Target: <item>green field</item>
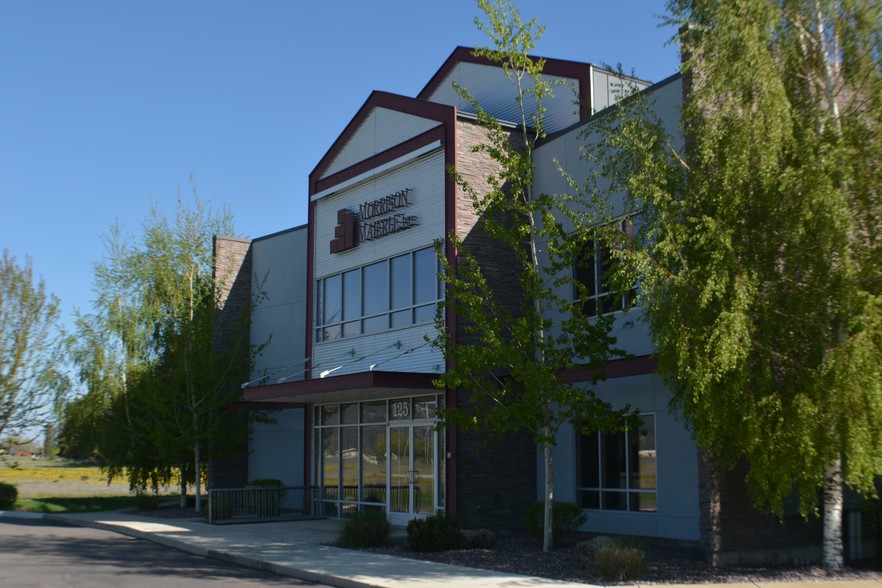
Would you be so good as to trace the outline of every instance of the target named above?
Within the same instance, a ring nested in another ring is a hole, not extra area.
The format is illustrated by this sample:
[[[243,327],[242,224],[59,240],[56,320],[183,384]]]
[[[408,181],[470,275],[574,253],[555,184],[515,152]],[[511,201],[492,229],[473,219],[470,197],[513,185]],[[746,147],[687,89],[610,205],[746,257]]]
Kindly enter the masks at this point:
[[[4,457],[0,462],[0,481],[16,486],[19,495],[14,510],[40,512],[79,512],[137,507],[138,498],[130,492],[127,481],[119,478],[110,484],[98,466],[62,460],[33,460],[25,458]]]

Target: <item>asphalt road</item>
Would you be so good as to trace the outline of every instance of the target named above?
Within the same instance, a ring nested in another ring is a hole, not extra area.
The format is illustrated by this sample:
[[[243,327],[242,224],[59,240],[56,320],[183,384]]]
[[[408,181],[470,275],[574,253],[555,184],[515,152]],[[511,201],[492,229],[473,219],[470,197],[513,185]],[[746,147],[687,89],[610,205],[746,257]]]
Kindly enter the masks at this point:
[[[301,580],[252,569],[187,553],[142,540],[99,529],[71,526],[45,519],[3,519],[0,523],[0,588],[89,588],[112,587],[116,588],[155,587],[195,588],[228,586],[243,587],[274,586],[322,586]]]

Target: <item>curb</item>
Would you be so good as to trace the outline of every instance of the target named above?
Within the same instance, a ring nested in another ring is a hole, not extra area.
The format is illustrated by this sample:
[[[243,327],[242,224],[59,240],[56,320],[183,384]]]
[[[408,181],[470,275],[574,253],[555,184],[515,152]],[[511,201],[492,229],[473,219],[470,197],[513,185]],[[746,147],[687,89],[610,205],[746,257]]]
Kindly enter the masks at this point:
[[[58,515],[39,513],[16,513],[16,515],[36,515],[34,516],[22,516],[17,518],[44,518],[76,526],[100,529],[131,537],[148,541],[195,555],[239,565],[250,568],[340,588],[382,588],[375,584],[356,581],[349,578],[314,572],[286,565],[241,555],[231,552],[207,548],[159,535],[108,523]],[[0,517],[4,516],[4,511],[0,511]]]

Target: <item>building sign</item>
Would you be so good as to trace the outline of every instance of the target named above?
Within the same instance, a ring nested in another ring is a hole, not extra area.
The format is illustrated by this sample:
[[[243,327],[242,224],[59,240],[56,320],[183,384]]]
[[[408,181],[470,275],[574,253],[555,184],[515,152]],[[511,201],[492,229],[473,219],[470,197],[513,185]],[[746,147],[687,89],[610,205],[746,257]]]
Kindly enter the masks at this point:
[[[412,203],[410,198],[411,188],[406,188],[378,199],[360,204],[357,219],[355,213],[347,209],[340,209],[337,214],[337,225],[334,232],[334,238],[330,243],[330,251],[333,255],[356,247],[359,243],[379,239],[400,232],[418,225],[418,217],[400,212]]]

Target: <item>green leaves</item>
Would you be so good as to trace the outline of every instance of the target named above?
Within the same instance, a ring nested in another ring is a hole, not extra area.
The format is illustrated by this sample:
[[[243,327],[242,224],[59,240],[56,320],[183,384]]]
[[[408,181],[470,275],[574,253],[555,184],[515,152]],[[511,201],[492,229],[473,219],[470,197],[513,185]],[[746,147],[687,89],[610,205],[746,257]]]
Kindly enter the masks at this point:
[[[96,302],[93,314],[79,317],[75,358],[88,395],[68,406],[63,439],[79,452],[96,452],[111,475],[127,475],[131,486],[140,490],[178,478],[196,480],[200,474],[192,459],[200,451],[199,461],[240,448],[247,437],[247,421],[222,414],[222,409],[240,398],[239,383],[247,378],[251,358],[248,339],[247,307],[222,346],[216,333],[220,309],[214,276],[213,236],[235,234],[228,210],[215,211],[201,202],[194,192],[192,204],[180,200],[173,220],[154,206],[142,225],[139,239],[134,243],[115,225],[106,239],[108,256],[96,265]]]
[[[632,280],[640,280],[645,311],[652,328],[661,373],[676,392],[674,403],[683,413],[700,446],[714,458],[728,464],[743,461],[749,465],[748,480],[754,499],[777,513],[796,488],[803,514],[814,513],[826,466],[844,456],[846,482],[864,493],[874,493],[874,475],[881,472],[882,437],[879,332],[880,260],[880,132],[882,128],[882,68],[880,64],[879,5],[875,2],[819,2],[748,0],[725,2],[685,0],[671,2],[672,19],[683,27],[684,83],[688,90],[681,120],[686,145],[678,148],[646,98],[627,100],[587,150],[615,191],[625,192],[627,206],[645,210],[647,240],[642,247],[616,255]]]
[[[44,280],[35,281],[31,261],[28,257],[23,266],[4,248],[0,264],[0,436],[17,434],[27,428],[44,425],[52,415],[55,404],[67,391],[66,378],[58,371],[64,356],[63,337],[58,321],[60,314],[60,301],[46,290]]]

